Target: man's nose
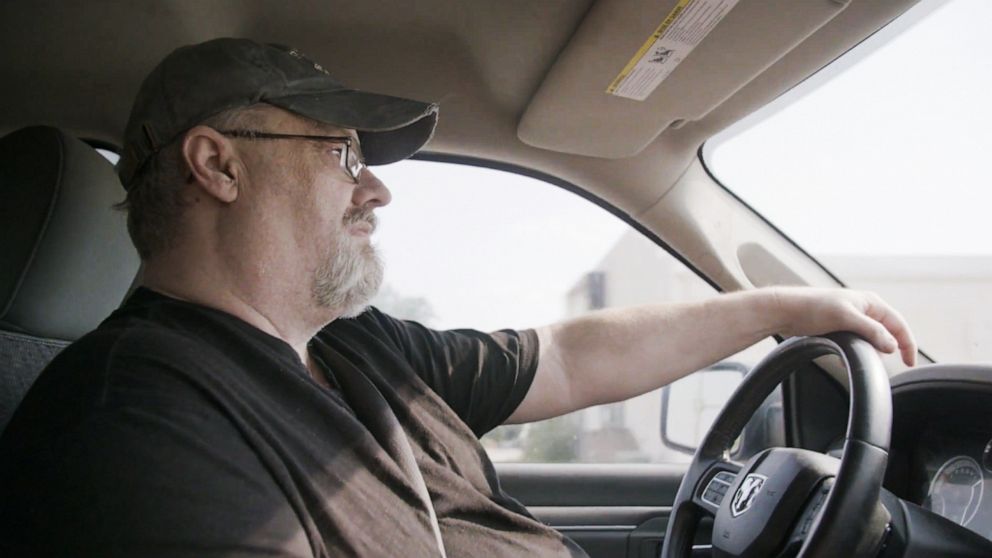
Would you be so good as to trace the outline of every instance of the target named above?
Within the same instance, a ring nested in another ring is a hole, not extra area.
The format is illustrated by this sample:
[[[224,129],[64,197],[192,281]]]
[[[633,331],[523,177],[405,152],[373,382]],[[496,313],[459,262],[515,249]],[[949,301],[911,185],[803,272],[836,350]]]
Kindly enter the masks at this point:
[[[361,207],[368,205],[372,207],[379,207],[387,205],[391,200],[391,192],[381,180],[370,170],[367,168],[362,171],[360,179],[353,193],[353,201],[354,205]]]

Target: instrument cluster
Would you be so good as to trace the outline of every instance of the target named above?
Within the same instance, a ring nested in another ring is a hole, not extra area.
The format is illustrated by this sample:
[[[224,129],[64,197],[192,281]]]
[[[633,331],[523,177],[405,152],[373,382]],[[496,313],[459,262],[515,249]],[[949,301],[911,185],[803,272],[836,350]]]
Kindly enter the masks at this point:
[[[992,429],[973,428],[966,431],[956,430],[953,436],[949,436],[947,430],[935,425],[924,430],[919,440],[914,460],[919,468],[915,484],[916,501],[922,506],[987,538],[992,539]]]

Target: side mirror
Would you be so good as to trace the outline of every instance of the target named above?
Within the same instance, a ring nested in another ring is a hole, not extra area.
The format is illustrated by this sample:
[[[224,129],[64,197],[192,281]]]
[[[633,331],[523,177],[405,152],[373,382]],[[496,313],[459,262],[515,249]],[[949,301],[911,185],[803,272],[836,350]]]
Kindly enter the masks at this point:
[[[661,435],[663,443],[669,448],[684,453],[693,454],[720,411],[748,372],[748,368],[740,362],[724,361],[684,377],[662,389],[661,424]],[[736,453],[740,439],[733,449]]]

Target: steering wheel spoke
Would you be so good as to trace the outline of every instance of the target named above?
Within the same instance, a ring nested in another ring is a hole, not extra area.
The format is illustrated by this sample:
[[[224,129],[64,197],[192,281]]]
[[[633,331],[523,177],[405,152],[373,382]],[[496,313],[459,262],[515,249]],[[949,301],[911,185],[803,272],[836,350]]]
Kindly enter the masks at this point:
[[[743,466],[739,463],[730,460],[716,459],[702,475],[696,489],[692,494],[693,501],[702,511],[712,516],[716,515],[719,509],[728,496],[728,494],[732,495],[731,488],[735,485],[739,473]]]
[[[834,477],[828,477],[820,482],[815,488],[805,504],[795,523],[787,541],[785,549],[781,556],[794,556],[801,548],[819,517],[827,498],[834,483]]]

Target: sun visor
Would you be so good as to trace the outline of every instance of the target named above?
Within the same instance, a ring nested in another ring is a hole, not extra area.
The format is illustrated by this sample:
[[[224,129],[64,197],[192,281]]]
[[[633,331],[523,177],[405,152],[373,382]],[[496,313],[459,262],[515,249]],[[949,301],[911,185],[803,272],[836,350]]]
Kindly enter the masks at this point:
[[[607,158],[621,158],[636,155],[665,130],[702,118],[843,10],[848,1],[822,0],[601,0],[595,3],[549,72],[524,113],[518,127],[518,137],[529,145],[554,151]]]

